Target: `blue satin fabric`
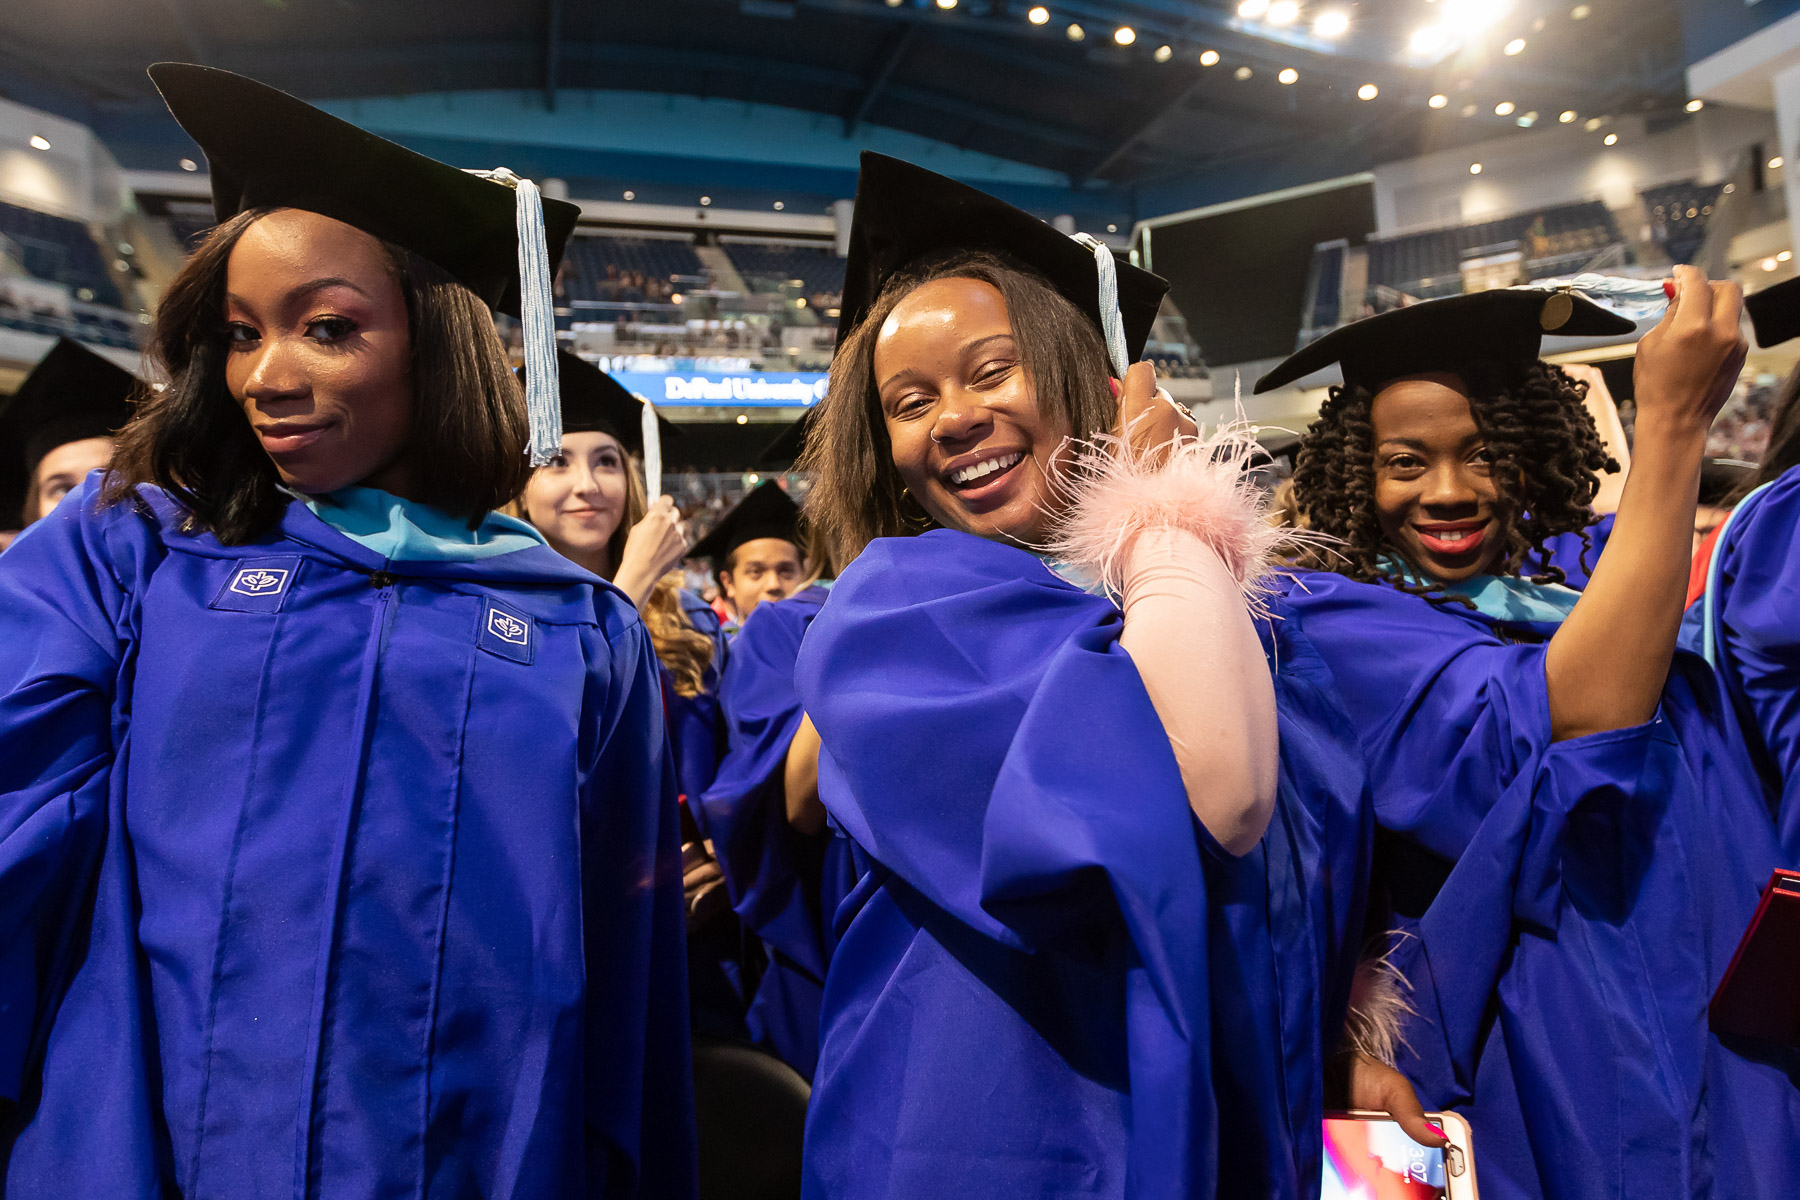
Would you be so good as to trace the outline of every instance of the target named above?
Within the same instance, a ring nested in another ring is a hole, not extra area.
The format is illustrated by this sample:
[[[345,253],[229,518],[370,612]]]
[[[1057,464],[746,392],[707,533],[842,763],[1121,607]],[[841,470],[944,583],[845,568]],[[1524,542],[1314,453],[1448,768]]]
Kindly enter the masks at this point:
[[[784,600],[760,604],[737,634],[722,686],[721,701],[729,731],[729,746],[714,781],[693,810],[717,852],[738,919],[762,941],[768,960],[749,1005],[749,1034],[809,1078],[815,1070],[818,1053],[820,999],[833,941],[831,925],[834,912],[855,881],[847,843],[827,833],[812,838],[797,832],[787,823],[784,786],[785,758],[803,716],[793,672],[803,636],[827,598],[826,588],[810,587]]]
[[[1227,856],[1193,818],[1170,744],[1131,659],[1117,644],[1123,621],[1117,607],[1060,579],[1027,552],[946,530],[874,542],[842,576],[799,650],[797,690],[822,735],[821,798],[853,850],[861,879],[836,914],[837,943],[825,985],[822,1045],[807,1133],[804,1193],[810,1197],[1298,1197],[1318,1194],[1322,1059],[1337,1043],[1361,926],[1371,821],[1354,735],[1333,704],[1328,673],[1298,630],[1282,620],[1265,629],[1280,701],[1282,764],[1279,810],[1262,844],[1239,859]]]
[[[1711,602],[1714,613],[1715,663],[1744,722],[1750,752],[1766,789],[1787,868],[1800,867],[1800,471],[1790,470],[1765,489],[1746,500],[1719,541],[1707,600],[1691,606],[1684,622],[1683,645],[1702,653],[1702,603]]]
[[[1579,590],[1584,590],[1591,575],[1591,568],[1597,564],[1614,527],[1615,515],[1609,513],[1599,518],[1586,532],[1591,548],[1585,551],[1581,534],[1561,534],[1546,540],[1544,555],[1528,559],[1525,574],[1538,573],[1546,563],[1563,569],[1565,576],[1565,586]]]
[[[630,602],[545,547],[469,562],[390,562],[337,533],[296,500],[271,535],[239,547],[183,530],[179,510],[152,492],[145,511],[95,507],[92,481],[16,541],[0,564],[0,1129],[5,1196],[683,1197],[695,1187],[677,824],[653,655]]]
[[[711,784],[726,746],[726,733],[720,699],[721,680],[728,660],[728,647],[717,614],[700,596],[684,589],[679,594],[681,611],[692,627],[709,639],[713,647],[712,659],[704,675],[702,691],[690,698],[676,695],[672,676],[663,668],[662,673],[668,704],[669,733],[675,760],[679,794],[690,804]]]
[[[1724,1044],[1706,1029],[1706,1007],[1778,855],[1756,784],[1736,742],[1736,724],[1706,664],[1679,653],[1656,720],[1641,726],[1552,743],[1543,656],[1555,626],[1501,626],[1475,612],[1332,576],[1300,571],[1286,590],[1294,615],[1328,663],[1365,749],[1381,835],[1377,899],[1406,934],[1395,957],[1412,983],[1415,1008],[1402,1065],[1428,1107],[1457,1108],[1472,1122],[1483,1200],[1790,1196],[1800,1181],[1800,1093],[1785,1072],[1795,1065],[1774,1052]]]

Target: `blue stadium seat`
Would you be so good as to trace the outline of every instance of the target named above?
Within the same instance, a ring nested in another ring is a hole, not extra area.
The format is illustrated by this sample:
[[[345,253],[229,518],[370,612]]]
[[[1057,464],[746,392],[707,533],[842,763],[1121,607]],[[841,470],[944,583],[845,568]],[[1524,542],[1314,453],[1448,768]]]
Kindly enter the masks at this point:
[[[840,295],[843,289],[845,260],[838,257],[833,248],[734,242],[725,244],[724,249],[753,291],[772,291],[793,280],[800,280],[802,293],[808,297],[820,294]]]
[[[1691,179],[1645,189],[1640,194],[1651,219],[1652,238],[1663,247],[1673,263],[1690,264],[1704,243],[1708,224],[1720,197],[1723,184],[1702,185]]]
[[[13,243],[26,273],[39,279],[67,285],[78,297],[86,289],[94,303],[123,308],[123,299],[110,274],[101,250],[80,222],[0,202],[0,233]]]

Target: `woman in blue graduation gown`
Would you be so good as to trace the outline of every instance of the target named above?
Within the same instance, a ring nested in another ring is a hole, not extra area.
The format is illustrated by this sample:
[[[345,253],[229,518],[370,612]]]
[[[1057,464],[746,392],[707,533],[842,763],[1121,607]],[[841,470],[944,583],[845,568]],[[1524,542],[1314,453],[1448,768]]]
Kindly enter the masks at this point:
[[[685,810],[711,781],[725,742],[718,688],[727,650],[718,618],[702,599],[681,587],[678,566],[687,552],[685,525],[669,496],[650,503],[643,470],[647,429],[644,403],[592,364],[565,350],[557,352],[562,431],[558,454],[532,474],[519,501],[519,510],[558,552],[621,589],[638,608],[655,649],[676,774],[677,795]],[[702,840],[684,818],[683,863],[688,906],[690,1007],[695,1029],[724,1036],[744,1036],[746,1003],[756,964],[745,960],[742,935],[728,916],[721,874]],[[651,414],[659,444],[666,422]]]
[[[1317,656],[1278,626],[1251,622],[1237,588],[1255,577],[1261,518],[1240,493],[1238,471],[1189,441],[1166,476],[1143,463],[1159,451],[1119,449],[1151,496],[1169,479],[1194,488],[1160,512],[1181,529],[1163,528],[1133,501],[1093,506],[1063,492],[1110,475],[1108,452],[1090,446],[1091,473],[1066,462],[1067,437],[1086,438],[1122,422],[1134,446],[1159,447],[1181,427],[1143,363],[1129,370],[1167,285],[980,193],[895,160],[864,155],[832,390],[814,419],[802,468],[818,472],[806,509],[846,566],[798,650],[797,698],[820,735],[819,797],[853,857],[858,882],[835,914],[805,1159],[809,1197],[1316,1195],[1323,1064],[1338,1042],[1360,926],[1367,815],[1354,745],[1328,705]],[[1131,648],[1143,613],[1069,581],[1021,544],[1060,537],[1100,576],[1144,547],[1122,531],[1137,522],[1144,538],[1205,537],[1214,608],[1206,637]],[[1081,539],[1045,511],[1093,516],[1111,531]],[[1176,717],[1193,699],[1219,702],[1203,734]],[[1108,360],[1125,380],[1122,402],[1108,392]],[[1173,687],[1161,668],[1199,656]]]
[[[676,815],[651,644],[629,601],[555,553],[525,523],[490,513],[524,484],[527,453],[556,446],[554,391],[546,425],[529,421],[484,304],[523,314],[532,335],[547,297],[520,294],[515,208],[537,199],[385,143],[261,84],[206,68],[162,64],[152,74],[177,117],[207,152],[221,223],[164,293],[150,347],[169,383],[142,401],[113,464],[23,535],[0,563],[0,1154],[6,1196],[692,1196],[694,1175]],[[552,255],[573,228],[574,208],[543,202]]]
[[[1394,954],[1414,988],[1402,1063],[1428,1105],[1460,1109],[1472,1124],[1483,1197],[1632,1197],[1777,1196],[1800,1182],[1800,1097],[1778,1063],[1710,1035],[1705,1011],[1774,859],[1774,846],[1728,710],[1705,664],[1674,651],[1705,431],[1743,360],[1736,291],[1681,267],[1676,304],[1637,352],[1638,435],[1612,538],[1583,593],[1518,573],[1548,536],[1582,528],[1604,454],[1570,380],[1535,358],[1541,333],[1611,334],[1618,319],[1571,294],[1509,290],[1424,303],[1329,334],[1258,384],[1264,388],[1339,361],[1345,374],[1301,448],[1295,496],[1311,527],[1342,540],[1286,588],[1291,613],[1326,662],[1362,743],[1382,830],[1376,889],[1402,931]]]
[[[1773,417],[1768,449],[1699,570],[1704,571],[1704,591],[1684,617],[1683,644],[1715,664],[1743,720],[1748,747],[1766,791],[1786,868],[1800,863],[1800,611],[1794,601],[1800,585],[1800,553],[1796,552],[1796,530],[1800,530],[1800,421],[1800,372],[1798,368],[1787,380]],[[1790,280],[1746,298],[1759,344],[1767,348],[1800,336],[1800,289]]]
[[[805,720],[795,682],[795,666],[802,640],[826,600],[828,589],[815,583],[780,601],[760,603],[736,636],[720,694],[730,742],[717,776],[693,812],[718,855],[735,912],[746,928],[760,938],[768,957],[748,1009],[749,1034],[810,1079],[817,1066],[820,1002],[833,940],[832,919],[855,880],[847,843],[824,828],[822,809],[815,813],[817,736]]]

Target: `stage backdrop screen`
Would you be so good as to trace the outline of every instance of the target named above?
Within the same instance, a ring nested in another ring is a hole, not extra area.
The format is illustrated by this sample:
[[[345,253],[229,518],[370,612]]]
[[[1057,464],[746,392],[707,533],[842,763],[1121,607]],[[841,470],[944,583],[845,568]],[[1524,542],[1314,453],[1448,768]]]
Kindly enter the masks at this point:
[[[1321,188],[1275,193],[1147,222],[1150,268],[1171,282],[1171,296],[1208,364],[1217,366],[1286,356],[1297,348],[1314,245],[1342,238],[1359,247],[1376,228],[1373,181],[1369,176],[1357,176]]]

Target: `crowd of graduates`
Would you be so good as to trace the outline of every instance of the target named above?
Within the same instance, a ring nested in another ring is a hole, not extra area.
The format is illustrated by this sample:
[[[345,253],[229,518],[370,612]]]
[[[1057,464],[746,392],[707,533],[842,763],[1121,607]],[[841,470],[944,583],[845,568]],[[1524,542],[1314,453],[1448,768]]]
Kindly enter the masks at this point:
[[[1637,343],[1632,444],[1585,377],[1539,360],[1542,337],[1629,334],[1634,324],[1575,291],[1512,289],[1426,301],[1336,329],[1262,378],[1258,391],[1339,368],[1278,504],[1264,495],[1247,431],[1202,431],[1139,360],[1166,282],[974,189],[890,157],[864,155],[829,394],[792,433],[812,483],[803,508],[765,482],[694,545],[655,468],[665,428],[604,372],[564,351],[511,370],[489,314],[532,317],[531,277],[550,278],[577,211],[515,183],[438,164],[236,74],[164,63],[151,76],[208,160],[219,222],[164,294],[139,378],[77,343],[59,342],[0,413],[0,482],[25,527],[0,557],[0,1196],[564,1197],[1316,1197],[1329,1164],[1321,1120],[1334,1109],[1385,1111],[1418,1146],[1444,1146],[1441,1112],[1467,1121],[1487,1198],[1775,1199],[1800,1187],[1800,968],[1732,987],[1733,962],[1766,961],[1800,864],[1800,404],[1784,389],[1763,462],[1706,485],[1705,439],[1746,358],[1740,289],[1677,267],[1665,317]],[[1749,300],[1763,346],[1800,336],[1800,283]],[[687,558],[712,564],[725,613],[680,586]]]

